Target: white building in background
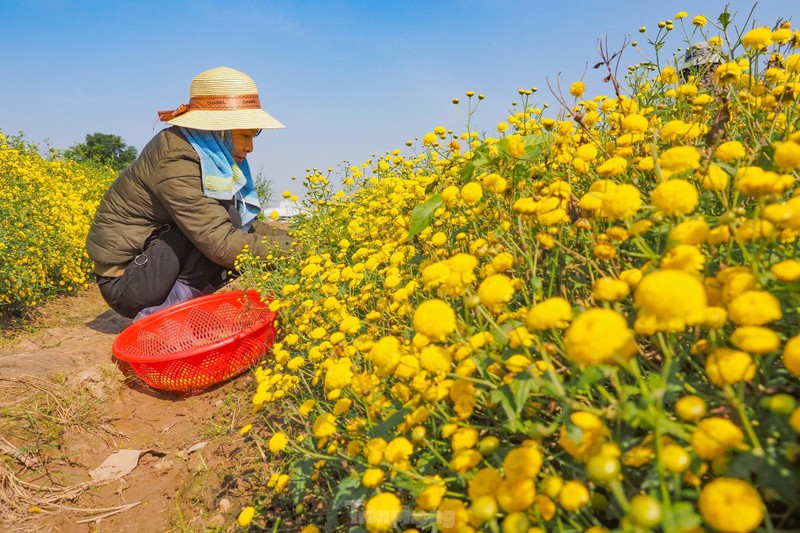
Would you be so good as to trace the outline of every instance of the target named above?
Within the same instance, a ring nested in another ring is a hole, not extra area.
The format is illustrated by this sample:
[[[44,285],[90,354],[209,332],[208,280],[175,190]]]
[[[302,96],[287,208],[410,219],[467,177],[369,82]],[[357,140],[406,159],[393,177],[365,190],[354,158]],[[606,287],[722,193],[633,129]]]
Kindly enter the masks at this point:
[[[288,200],[283,200],[276,206],[270,206],[263,209],[263,213],[268,217],[274,212],[278,212],[278,220],[289,220],[293,217],[302,213],[302,209],[300,208],[299,203]]]

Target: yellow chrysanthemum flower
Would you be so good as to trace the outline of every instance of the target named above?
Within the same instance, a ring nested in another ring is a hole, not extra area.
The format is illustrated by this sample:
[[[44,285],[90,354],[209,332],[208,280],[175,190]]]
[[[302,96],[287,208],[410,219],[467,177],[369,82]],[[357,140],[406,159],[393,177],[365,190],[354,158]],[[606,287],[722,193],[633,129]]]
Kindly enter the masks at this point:
[[[632,185],[628,184],[622,184],[610,189],[602,198],[601,203],[603,216],[611,220],[622,220],[632,218],[638,211],[641,207],[642,203],[639,189]]]
[[[447,498],[442,501],[436,513],[436,522],[437,530],[443,533],[458,533],[465,530],[469,527],[470,514],[464,502],[454,498]]]
[[[534,479],[538,474],[541,468],[543,461],[541,452],[535,448],[530,446],[521,446],[510,450],[503,461],[503,469],[506,479]]]
[[[402,511],[402,505],[400,499],[392,493],[387,492],[383,492],[372,497],[366,502],[364,510],[364,524],[370,533],[381,533],[391,531],[394,523],[397,519]]]
[[[564,337],[565,351],[568,358],[575,363],[587,365],[606,364],[613,363],[617,357],[628,358],[635,353],[636,347],[633,341],[633,333],[628,327],[624,318],[613,310],[607,309],[593,308],[582,313],[574,320],[567,330]]]
[[[692,146],[675,146],[666,150],[659,156],[658,161],[666,179],[672,174],[684,171],[696,169],[700,166],[700,153],[696,147]]]
[[[326,390],[340,389],[350,384],[353,377],[352,362],[349,358],[342,358],[329,365],[325,374],[325,379],[324,384]]]
[[[372,347],[369,353],[369,358],[375,367],[375,373],[380,377],[385,377],[391,375],[399,362],[401,355],[401,344],[399,339],[393,336],[385,336],[378,340]]]
[[[577,157],[584,161],[589,162],[593,161],[598,155],[598,151],[597,147],[593,144],[582,144],[576,149],[576,153]]]
[[[690,437],[690,442],[693,450],[698,457],[705,460],[712,460],[723,455],[732,449],[741,445],[744,441],[744,434],[741,429],[728,419],[719,417],[709,417],[700,421]]]
[[[679,270],[690,273],[696,273],[704,269],[706,261],[706,257],[697,246],[685,244],[681,244],[667,251],[663,257],[660,265],[662,269],[666,269]]]
[[[242,527],[249,525],[255,515],[255,507],[249,506],[243,509],[238,516],[237,519],[238,524]]]
[[[513,282],[510,278],[502,274],[495,274],[488,277],[481,282],[477,291],[481,303],[491,310],[495,310],[512,299],[515,293]]]
[[[747,482],[741,479],[720,477],[713,480],[703,487],[698,500],[698,508],[703,519],[707,525],[719,532],[746,533],[754,530],[762,523],[764,516],[764,504],[758,492]]]
[[[669,241],[685,245],[689,245],[696,246],[704,243],[708,238],[710,231],[709,226],[704,217],[700,217],[695,219],[688,219],[678,224],[669,231]]]
[[[679,80],[677,72],[674,67],[670,66],[665,66],[661,71],[659,78],[663,83],[668,84],[676,83]]]
[[[383,454],[385,460],[394,465],[403,464],[406,462],[413,452],[413,446],[409,440],[404,437],[396,437],[387,444]]]
[[[728,306],[728,311],[731,321],[740,326],[761,326],[778,319],[782,318],[781,304],[779,299],[769,292],[750,290],[742,293],[732,300]]]
[[[715,164],[711,164],[704,172],[699,171],[695,173],[695,177],[704,189],[714,191],[721,191],[727,189],[730,181],[730,175],[721,167]]]
[[[437,372],[444,373],[451,370],[452,362],[452,358],[447,350],[437,345],[429,345],[422,348],[419,355],[420,366],[427,371],[436,373]]]
[[[707,376],[712,383],[720,387],[733,384],[744,381],[750,381],[755,375],[756,368],[752,357],[747,353],[742,351],[725,348],[721,348],[714,351],[707,357],[705,368]]]
[[[336,418],[330,413],[321,413],[315,420],[313,424],[313,433],[316,438],[324,438],[333,435],[336,431]]]
[[[689,325],[701,323],[705,317],[704,312],[707,305],[707,297],[703,285],[694,275],[678,270],[661,270],[644,276],[637,286],[634,296],[634,302],[638,312],[635,324],[636,331],[642,333],[652,333],[656,331],[682,331]]]
[[[480,463],[482,456],[479,451],[472,449],[462,449],[456,451],[453,455],[453,457],[449,464],[449,467],[453,472],[464,473],[472,469]]]
[[[562,425],[560,429],[559,440],[559,444],[573,457],[581,461],[585,461],[589,458],[597,453],[605,441],[609,431],[598,416],[592,413],[585,411],[577,411],[570,414],[570,423],[580,429],[581,433],[581,438],[577,441],[572,438],[566,425]]]
[[[628,163],[626,159],[622,157],[614,156],[604,162],[596,168],[596,172],[601,176],[606,177],[612,177],[621,175],[627,169]]]
[[[369,488],[373,488],[379,486],[383,481],[385,477],[385,474],[383,470],[379,468],[367,468],[362,476],[361,482],[364,487]]]
[[[736,62],[727,62],[718,66],[714,73],[714,82],[719,85],[734,84],[740,80],[742,75],[742,67]]]
[[[786,172],[790,172],[794,170],[800,169],[800,143],[790,141],[780,143],[774,152],[774,160],[777,167],[781,170]]]
[[[736,175],[736,189],[745,195],[753,197],[771,194],[779,194],[790,188],[793,184],[793,177],[789,176],[785,177],[772,171],[766,171],[759,167],[754,166],[739,168]]]
[[[743,145],[738,141],[733,140],[724,142],[718,146],[715,154],[716,158],[725,163],[732,163],[745,157],[746,151]]]
[[[683,215],[688,214],[694,211],[698,205],[699,197],[697,190],[692,184],[687,181],[680,179],[675,179],[663,182],[656,187],[651,194],[651,200],[654,207],[659,211],[669,216]]]
[[[624,281],[608,277],[597,278],[593,285],[592,295],[595,300],[602,301],[616,301],[626,297],[630,292],[630,286]]]
[[[526,322],[527,326],[532,330],[544,330],[552,328],[557,328],[564,329],[572,319],[573,315],[571,304],[566,300],[560,297],[553,297],[539,303],[528,311]]]
[[[506,513],[512,513],[527,509],[533,504],[536,494],[535,486],[532,479],[519,478],[513,479],[506,479],[501,482],[497,488],[496,498],[499,505]]]
[[[777,351],[780,346],[780,337],[776,332],[768,328],[757,326],[742,326],[735,329],[731,334],[729,338],[730,342],[736,347],[749,353],[761,355]]]
[[[630,133],[640,133],[644,132],[648,129],[649,123],[647,117],[637,114],[633,114],[625,117],[622,120],[621,126],[623,131]]]
[[[276,454],[284,451],[288,443],[288,438],[284,432],[278,432],[273,435],[270,439],[268,444],[268,448],[271,453]]]
[[[791,282],[800,280],[800,261],[792,259],[788,259],[777,263],[770,267],[770,271],[779,281],[786,282]]]
[[[792,412],[789,418],[789,423],[792,428],[796,433],[800,433],[800,407],[796,407]]]
[[[580,98],[583,94],[585,90],[585,84],[580,81],[576,81],[571,84],[569,88],[569,93],[577,98]]]
[[[469,482],[468,491],[468,495],[472,501],[483,495],[494,495],[503,479],[501,474],[494,468],[487,467],[479,470]]]
[[[748,50],[759,50],[766,47],[772,43],[772,30],[768,27],[759,27],[749,31],[742,37],[741,41],[744,47]]]
[[[483,195],[481,184],[475,181],[468,183],[461,188],[460,195],[462,201],[467,205],[473,205],[478,203],[481,199]]]
[[[447,491],[447,485],[437,476],[437,480],[428,486],[419,494],[415,500],[418,507],[423,510],[432,511],[437,509],[440,505]]]
[[[787,341],[784,347],[782,355],[783,364],[790,372],[796,376],[800,376],[800,335],[793,337]]]
[[[433,299],[424,302],[418,306],[413,316],[413,324],[416,331],[435,341],[442,340],[455,331],[456,325],[456,320],[455,313],[450,305],[446,302],[439,299]]]
[[[578,481],[570,480],[565,483],[558,496],[559,503],[563,509],[569,512],[577,511],[590,503],[590,493],[584,484]]]

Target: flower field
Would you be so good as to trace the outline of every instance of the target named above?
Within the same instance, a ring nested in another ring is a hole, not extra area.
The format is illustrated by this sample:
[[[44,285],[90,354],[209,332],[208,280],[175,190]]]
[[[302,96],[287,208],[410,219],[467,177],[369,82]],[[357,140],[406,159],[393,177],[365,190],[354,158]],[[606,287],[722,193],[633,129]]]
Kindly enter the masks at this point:
[[[491,136],[435,128],[408,157],[398,150],[348,170],[345,191],[334,192],[329,175],[315,171],[305,177],[310,209],[293,228],[298,252],[267,270],[251,257],[239,258],[245,280],[273,297],[283,330],[271,359],[256,370],[251,438],[271,454],[272,479],[238,520],[270,527],[269,510],[290,503],[306,531],[340,528],[372,532],[409,529],[449,531],[775,531],[800,529],[800,344],[798,235],[800,231],[800,32],[787,23],[771,27],[753,24],[738,34],[725,12],[716,20],[679,13],[654,31],[640,30],[651,49],[635,44],[645,60],[629,68],[624,79],[609,75],[611,96],[588,97],[582,82],[572,83],[555,118],[533,104],[533,90],[520,90],[520,101]],[[665,37],[681,27],[688,43],[707,42],[719,64],[682,71],[682,53],[664,48]],[[484,96],[469,92],[465,103],[470,114]]]
[[[85,240],[91,220],[101,197],[116,175],[109,169],[103,169],[54,158],[43,158],[36,146],[27,142],[20,136],[8,137],[0,130],[0,250],[0,316],[22,314],[44,300],[57,294],[70,292],[85,286],[93,267],[85,249]]]
[[[436,127],[417,142],[347,170],[342,191],[334,191],[333,176],[316,170],[305,177],[307,211],[293,222],[295,253],[263,263],[245,254],[239,258],[240,283],[259,289],[279,312],[280,334],[269,358],[254,371],[253,421],[241,431],[264,454],[271,478],[237,518],[241,527],[297,527],[307,531],[605,531],[800,531],[800,262],[797,258],[800,212],[800,30],[780,20],[773,27],[749,20],[740,31],[726,12],[714,19],[682,12],[641,33],[620,55],[608,49],[598,66],[607,76],[608,95],[588,95],[581,80],[555,92],[560,110],[536,105],[536,90],[525,89],[490,135],[472,130],[470,120],[484,96],[470,91],[453,103],[468,109],[465,132]],[[38,147],[0,132],[0,317],[22,314],[48,297],[85,286],[92,270],[83,242],[97,204],[115,175],[112,171],[40,155]],[[679,32],[685,48],[703,43],[706,61],[686,68],[682,51],[666,44]],[[619,72],[616,62],[638,55],[641,61]]]

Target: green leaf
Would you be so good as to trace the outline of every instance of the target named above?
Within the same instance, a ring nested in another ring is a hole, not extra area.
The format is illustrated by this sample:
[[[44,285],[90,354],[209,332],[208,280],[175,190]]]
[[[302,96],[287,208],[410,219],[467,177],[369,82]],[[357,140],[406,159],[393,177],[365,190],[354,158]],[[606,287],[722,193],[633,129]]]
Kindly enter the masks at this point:
[[[662,417],[659,422],[661,426],[663,431],[668,434],[683,440],[689,440],[690,434],[686,429],[683,424],[680,423],[671,419]]]
[[[381,437],[390,440],[392,439],[397,426],[404,421],[406,415],[411,410],[406,407],[397,410],[388,418],[376,425],[373,434],[376,437]]]
[[[665,515],[662,524],[663,529],[665,533],[675,533],[692,530],[701,524],[702,520],[700,516],[695,512],[691,503],[683,501],[675,503]]]
[[[538,133],[523,135],[519,136],[525,149],[525,153],[521,158],[530,161],[536,161],[541,152],[546,139],[545,135]],[[497,144],[498,149],[505,154],[509,153],[509,137],[503,137]]]
[[[527,164],[519,163],[512,168],[511,174],[511,179],[512,183],[516,184],[530,177],[531,171]]]
[[[731,462],[726,473],[726,476],[748,479],[755,475],[758,487],[762,490],[767,488],[771,489],[787,504],[793,507],[800,507],[800,481],[797,468],[792,465],[786,464],[781,461],[777,462],[769,461],[764,458],[757,457],[752,454],[742,454],[736,456]],[[780,459],[779,455],[776,459]]]
[[[505,414],[511,430],[516,431],[518,430],[517,417],[516,413],[511,403],[510,391],[507,385],[494,390],[490,393],[490,400],[495,404],[499,403],[501,406]]]
[[[463,183],[467,183],[473,180],[475,172],[476,166],[474,162],[470,162],[465,164],[460,173],[460,176]]]
[[[582,438],[583,432],[581,428],[573,423],[568,417],[565,424],[566,434],[568,438],[579,445],[582,443]]]
[[[578,390],[586,390],[593,385],[602,379],[603,379],[603,371],[599,368],[595,366],[587,368],[581,372],[579,381],[576,386]]]
[[[513,382],[513,385],[515,389],[515,393],[514,398],[516,406],[516,414],[521,414],[525,406],[528,397],[530,393],[534,388],[534,384],[528,372],[523,372],[518,374]]]
[[[538,162],[539,159],[546,142],[547,138],[543,135],[539,133],[535,133],[521,137],[525,146],[525,153],[523,159],[533,162]]]
[[[360,499],[366,494],[366,490],[362,487],[360,477],[350,476],[341,481],[337,486],[332,505],[333,510],[340,510],[348,507],[349,502]]]
[[[474,151],[472,157],[469,162],[465,164],[460,173],[460,176],[463,183],[467,183],[473,180],[477,172],[483,167],[489,163],[488,152],[488,145],[484,144]]]
[[[316,459],[306,458],[297,461],[293,464],[290,470],[290,487],[295,505],[301,503],[310,484],[311,480],[311,476],[315,471],[314,466]]]
[[[652,414],[646,407],[633,400],[630,400],[623,403],[621,407],[621,413],[622,419],[629,423],[632,426],[637,428],[643,426],[646,428],[652,428]]]
[[[415,206],[411,215],[409,232],[406,239],[410,239],[422,231],[430,225],[433,219],[435,211],[442,205],[441,195],[437,193],[423,203]]]
[[[730,23],[730,15],[727,11],[723,11],[719,16],[717,20],[719,21],[722,27],[723,31],[724,33],[724,31]]]
[[[360,477],[355,476],[351,476],[344,479],[336,485],[333,501],[326,515],[326,522],[325,529],[331,531],[337,528],[341,524],[339,520],[339,515],[342,510],[347,512],[349,521],[363,511],[363,503],[370,491],[362,486]]]

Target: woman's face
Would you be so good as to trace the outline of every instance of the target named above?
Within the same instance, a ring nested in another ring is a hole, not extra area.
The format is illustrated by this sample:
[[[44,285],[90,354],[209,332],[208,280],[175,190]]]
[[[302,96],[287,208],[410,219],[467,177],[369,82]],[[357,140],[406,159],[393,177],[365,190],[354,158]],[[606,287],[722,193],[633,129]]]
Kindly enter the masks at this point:
[[[247,129],[245,130],[232,130],[233,152],[233,158],[237,164],[241,164],[249,153],[253,151],[253,140],[261,131],[257,129]]]

